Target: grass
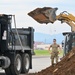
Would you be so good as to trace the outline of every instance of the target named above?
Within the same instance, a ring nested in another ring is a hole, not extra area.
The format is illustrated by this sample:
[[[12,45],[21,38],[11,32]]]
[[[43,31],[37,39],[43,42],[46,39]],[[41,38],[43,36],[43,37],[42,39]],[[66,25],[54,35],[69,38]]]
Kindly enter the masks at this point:
[[[35,54],[38,55],[50,55],[48,51],[49,50],[34,50]]]
[[[40,56],[41,55],[50,55],[49,51],[47,50],[34,50],[35,54],[36,55]],[[61,56],[63,55],[63,50],[59,50],[60,54],[58,55]]]

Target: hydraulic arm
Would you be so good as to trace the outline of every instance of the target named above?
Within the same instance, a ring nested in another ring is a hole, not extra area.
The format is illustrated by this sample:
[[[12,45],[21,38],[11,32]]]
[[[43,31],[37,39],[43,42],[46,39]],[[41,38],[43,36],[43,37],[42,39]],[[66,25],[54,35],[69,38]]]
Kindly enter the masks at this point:
[[[66,11],[63,12],[58,15],[56,15],[56,12],[58,8],[45,7],[43,8],[38,8],[28,13],[29,17],[30,16],[38,22],[41,23],[47,23],[45,24],[49,23],[53,23],[57,20],[61,21],[61,23],[66,23],[71,27],[71,31],[74,32],[75,32],[75,16],[74,16]]]
[[[75,32],[75,17],[71,14],[66,11],[65,11],[61,13],[57,16],[56,15],[56,20],[58,20],[62,22],[60,23],[64,23],[64,22],[68,24],[71,28],[71,31],[74,32]]]

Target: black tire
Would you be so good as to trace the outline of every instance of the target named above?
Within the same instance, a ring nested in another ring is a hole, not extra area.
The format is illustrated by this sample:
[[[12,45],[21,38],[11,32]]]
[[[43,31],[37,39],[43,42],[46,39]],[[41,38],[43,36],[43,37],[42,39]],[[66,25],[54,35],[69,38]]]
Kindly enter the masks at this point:
[[[6,75],[19,75],[21,72],[21,66],[22,68],[21,64],[22,64],[21,60],[22,62],[20,54],[16,54],[16,56],[10,56],[11,62],[11,64],[9,68],[5,69],[5,71]]]
[[[28,73],[30,68],[30,58],[29,54],[25,53],[27,54],[23,54],[22,57],[22,69],[21,73]]]

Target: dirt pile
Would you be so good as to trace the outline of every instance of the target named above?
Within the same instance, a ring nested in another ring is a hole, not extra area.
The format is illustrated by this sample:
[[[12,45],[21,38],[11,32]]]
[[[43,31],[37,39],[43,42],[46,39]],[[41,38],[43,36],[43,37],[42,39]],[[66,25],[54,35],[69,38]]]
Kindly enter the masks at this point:
[[[61,61],[55,65],[53,66],[51,66],[37,73],[27,74],[30,75],[75,75],[75,47],[61,60]]]

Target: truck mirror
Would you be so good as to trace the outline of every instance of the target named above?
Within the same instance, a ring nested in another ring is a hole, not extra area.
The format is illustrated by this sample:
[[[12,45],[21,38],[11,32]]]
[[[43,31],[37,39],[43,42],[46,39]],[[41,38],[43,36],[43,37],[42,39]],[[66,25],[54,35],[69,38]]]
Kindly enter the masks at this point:
[[[62,47],[64,47],[64,42],[62,40]]]

